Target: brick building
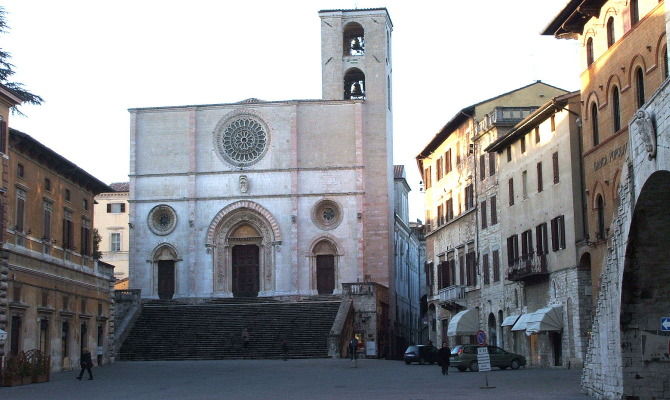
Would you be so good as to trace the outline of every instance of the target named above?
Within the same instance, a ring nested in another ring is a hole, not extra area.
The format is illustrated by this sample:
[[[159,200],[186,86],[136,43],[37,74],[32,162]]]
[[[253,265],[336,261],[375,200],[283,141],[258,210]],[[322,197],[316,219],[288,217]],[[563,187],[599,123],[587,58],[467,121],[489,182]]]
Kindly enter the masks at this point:
[[[111,292],[113,281],[113,268],[92,258],[93,246],[92,226],[94,196],[101,191],[110,191],[109,187],[25,133],[10,128],[6,164],[6,196],[7,200],[5,237],[2,246],[3,259],[7,260],[7,304],[1,304],[3,313],[7,315],[8,339],[3,348],[4,353],[11,356],[25,350],[38,349],[51,355],[52,370],[68,369],[78,365],[81,349],[88,347],[99,364],[108,362],[113,330]]]

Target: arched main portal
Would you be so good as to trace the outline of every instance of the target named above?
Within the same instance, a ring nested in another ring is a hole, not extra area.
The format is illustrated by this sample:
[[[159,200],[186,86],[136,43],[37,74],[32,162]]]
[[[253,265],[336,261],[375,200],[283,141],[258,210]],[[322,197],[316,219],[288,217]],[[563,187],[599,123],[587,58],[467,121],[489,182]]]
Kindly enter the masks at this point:
[[[248,297],[272,295],[275,289],[275,264],[275,250],[281,243],[281,237],[278,224],[270,212],[255,202],[247,201],[240,201],[230,205],[219,211],[210,224],[207,235],[207,247],[212,255],[213,271],[213,291],[216,295],[225,296]]]
[[[634,209],[627,245],[621,290],[621,312],[620,316],[621,338],[621,353],[623,369],[623,388],[624,396],[639,396],[650,392],[648,377],[670,376],[670,363],[662,361],[664,357],[668,360],[668,336],[662,333],[662,317],[667,317],[670,309],[670,263],[670,213],[667,208],[670,203],[670,171],[657,171],[651,175],[642,188]]]

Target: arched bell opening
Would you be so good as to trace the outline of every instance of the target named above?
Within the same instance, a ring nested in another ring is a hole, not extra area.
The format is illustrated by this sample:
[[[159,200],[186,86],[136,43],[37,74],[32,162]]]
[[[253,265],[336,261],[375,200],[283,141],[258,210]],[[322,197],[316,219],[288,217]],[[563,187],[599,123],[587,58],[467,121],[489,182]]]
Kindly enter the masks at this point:
[[[364,29],[359,23],[351,22],[346,24],[343,31],[343,51],[344,56],[359,56],[364,55],[365,49]]]
[[[360,69],[356,68],[350,68],[346,73],[344,77],[344,99],[364,99],[366,87],[365,86],[365,75]]]
[[[658,171],[651,175],[642,188],[634,209],[628,238],[621,289],[620,330],[622,364],[623,368],[623,399],[633,395],[642,398],[652,398],[655,392],[651,391],[647,377],[670,376],[670,365],[668,355],[668,335],[664,331],[670,329],[670,319],[667,318],[670,307],[670,265],[667,261],[670,257],[670,213],[667,206],[670,202],[670,171]]]

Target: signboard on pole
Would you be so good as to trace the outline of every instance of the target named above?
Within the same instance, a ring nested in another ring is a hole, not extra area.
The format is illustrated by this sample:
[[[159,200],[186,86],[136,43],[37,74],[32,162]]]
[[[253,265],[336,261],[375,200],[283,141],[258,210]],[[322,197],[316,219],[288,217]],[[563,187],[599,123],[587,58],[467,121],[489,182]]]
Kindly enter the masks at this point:
[[[662,317],[660,321],[661,329],[659,330],[666,332],[670,332],[670,317]]]
[[[478,371],[481,372],[491,371],[491,367],[490,358],[487,347],[479,347],[478,350],[477,358],[478,366]]]
[[[483,330],[479,330],[476,335],[477,343],[477,344],[481,345],[485,345],[486,343],[486,334]]]
[[[0,342],[5,342],[7,338],[7,334],[4,330],[0,329]]]

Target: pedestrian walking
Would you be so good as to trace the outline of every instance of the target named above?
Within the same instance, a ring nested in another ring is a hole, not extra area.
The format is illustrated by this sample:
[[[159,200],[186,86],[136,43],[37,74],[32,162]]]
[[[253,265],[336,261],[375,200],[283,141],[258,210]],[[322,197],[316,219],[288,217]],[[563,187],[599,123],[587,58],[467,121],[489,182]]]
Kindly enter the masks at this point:
[[[243,328],[241,336],[242,337],[243,345],[244,349],[247,350],[249,346],[250,339],[250,335],[248,330],[245,326],[245,328]]]
[[[288,350],[289,350],[287,341],[286,339],[282,339],[281,344],[281,349],[284,362],[288,360]]]
[[[80,364],[81,370],[79,376],[75,379],[81,380],[85,370],[87,371],[89,376],[89,380],[93,380],[93,377],[91,369],[93,365],[90,352],[87,348],[83,348],[80,360]]]
[[[450,358],[451,350],[448,346],[448,344],[446,341],[442,343],[442,347],[438,350],[437,354],[438,364],[440,365],[443,375],[448,375],[448,369],[450,365]]]
[[[358,346],[359,342],[355,336],[353,336],[348,345],[349,355],[351,360],[355,368],[357,365],[357,354]]]

